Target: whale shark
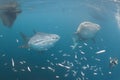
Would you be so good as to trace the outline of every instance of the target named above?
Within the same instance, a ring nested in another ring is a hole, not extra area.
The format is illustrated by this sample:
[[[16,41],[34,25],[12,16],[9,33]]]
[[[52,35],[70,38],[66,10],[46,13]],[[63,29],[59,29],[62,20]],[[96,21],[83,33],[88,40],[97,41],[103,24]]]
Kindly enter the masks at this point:
[[[22,11],[19,7],[19,4],[15,1],[11,1],[13,2],[6,2],[2,4],[0,4],[0,17],[4,26],[11,28],[13,25],[19,13],[23,12]]]
[[[75,37],[73,39],[74,45],[71,47],[75,48],[78,44],[78,42],[83,41],[93,40],[95,43],[95,40],[94,39],[98,31],[100,30],[101,26],[95,23],[87,21],[85,21],[81,23],[80,24],[77,29],[75,33]]]
[[[39,32],[35,33],[32,37],[28,38],[24,33],[20,32],[20,34],[25,43],[26,44],[20,47],[23,48],[27,48],[32,49],[38,51],[44,51],[49,49],[49,48],[53,47],[56,42],[60,39],[60,36],[56,34],[54,34]]]

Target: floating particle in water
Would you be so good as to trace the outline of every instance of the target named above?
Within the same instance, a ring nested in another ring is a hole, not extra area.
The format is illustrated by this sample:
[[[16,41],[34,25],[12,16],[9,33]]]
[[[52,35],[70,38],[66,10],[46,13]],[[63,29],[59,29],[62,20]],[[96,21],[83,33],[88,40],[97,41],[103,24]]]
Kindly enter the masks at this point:
[[[96,61],[101,61],[101,59],[95,58]]]
[[[85,80],[84,76],[83,78],[82,76],[82,80]]]
[[[47,60],[47,62],[50,62],[50,60]]]
[[[70,45],[70,46],[72,49],[73,50],[76,48],[77,44],[76,42],[74,45]]]
[[[56,76],[56,78],[60,78],[60,76]]]
[[[4,63],[4,66],[7,66],[8,64],[9,63]]]
[[[47,68],[53,72],[55,72],[55,69],[51,68],[53,67],[49,67]]]
[[[29,66],[27,68],[30,73],[31,71],[31,70]]]
[[[11,69],[15,72],[16,72],[19,71],[14,68]]]
[[[58,60],[57,56],[56,58],[55,56],[54,60]]]
[[[85,72],[84,74],[81,70],[81,75],[84,76],[85,76]]]
[[[103,38],[99,39],[103,42],[104,41]]]
[[[82,46],[78,46],[78,48],[82,48]]]
[[[38,68],[37,64],[36,66],[35,64],[35,68]]]
[[[102,67],[99,67],[98,69],[102,74]]]
[[[18,80],[19,80],[19,78],[15,79]]]
[[[96,66],[90,66],[90,70],[92,70],[96,68]]]
[[[75,79],[77,80],[83,80],[79,77],[77,78]]]
[[[68,77],[69,73],[66,73],[64,76],[64,77]]]
[[[23,64],[25,64],[21,61],[18,63]]]
[[[98,70],[98,68],[95,68],[94,71],[97,72]]]
[[[67,57],[72,56],[66,53],[64,53],[63,56]]]
[[[50,65],[54,66],[54,63],[50,62]]]
[[[117,10],[115,14],[115,18],[117,22],[118,27],[120,28],[120,11],[119,6],[117,6]],[[115,2],[119,3],[120,1],[118,0],[112,0]]]
[[[97,51],[96,54],[100,54],[106,52],[106,50],[99,50],[101,51]]]
[[[19,69],[23,72],[26,70],[24,69]]]
[[[17,38],[16,40],[17,44],[19,41]]]
[[[23,63],[26,63],[26,61],[23,61]]]
[[[101,73],[102,77],[104,74],[105,73]]]
[[[63,51],[64,50],[59,50],[59,53],[62,53]]]
[[[83,44],[86,46],[89,44],[85,43]]]
[[[97,47],[98,50],[101,48]]]
[[[83,60],[87,61],[87,58],[85,57],[83,57]]]
[[[65,64],[66,62],[66,61],[65,59],[62,63],[61,61],[61,64]]]
[[[73,70],[72,70],[74,78],[77,74],[77,71]]]
[[[27,63],[25,62],[27,61],[21,61],[18,63],[23,64]]]
[[[75,59],[79,58],[78,57],[76,53],[75,55]]]
[[[77,61],[79,60],[74,60],[75,63],[81,65],[81,62]]]
[[[84,53],[81,49],[80,52],[81,54],[85,54],[85,51]]]
[[[5,57],[6,55],[7,54],[2,54],[2,57]]]
[[[69,66],[66,66],[60,63],[56,64],[61,67],[63,67],[67,69],[71,69],[70,68]]]
[[[88,61],[87,60],[87,58],[85,57],[81,57],[80,60]]]
[[[54,56],[54,54],[51,54],[51,56]]]
[[[85,70],[89,67],[86,66],[83,66],[82,69]]]
[[[73,67],[75,65],[71,62],[67,61],[67,65]]]
[[[93,75],[97,75],[99,73],[95,73],[94,71]]]
[[[107,72],[110,74],[112,74],[112,72]]]
[[[13,58],[11,60],[13,68],[15,66],[14,59]]]
[[[89,66],[91,65],[87,64],[87,68],[91,67]]]
[[[43,70],[47,68],[43,67],[41,67],[42,70],[43,68]]]
[[[92,50],[94,48],[92,47],[88,47]]]
[[[31,51],[31,49],[29,48],[26,50]]]
[[[0,38],[4,37],[2,36],[4,35],[0,35]]]
[[[85,79],[88,80],[88,78]]]

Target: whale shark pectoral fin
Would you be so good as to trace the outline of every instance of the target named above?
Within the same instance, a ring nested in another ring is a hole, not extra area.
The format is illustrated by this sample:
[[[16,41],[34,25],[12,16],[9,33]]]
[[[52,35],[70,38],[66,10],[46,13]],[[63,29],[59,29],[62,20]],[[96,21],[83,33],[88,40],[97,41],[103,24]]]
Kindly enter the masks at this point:
[[[29,39],[24,33],[20,32],[20,36],[21,36],[25,43],[27,43]]]
[[[77,47],[78,43],[75,43],[69,47],[73,48],[71,49],[73,50]]]
[[[77,47],[78,43],[76,39],[75,38],[71,38],[73,39],[73,45],[70,46],[73,50]]]
[[[13,24],[16,19],[17,16],[16,13],[4,12],[0,15],[2,21],[5,26],[11,28]]]

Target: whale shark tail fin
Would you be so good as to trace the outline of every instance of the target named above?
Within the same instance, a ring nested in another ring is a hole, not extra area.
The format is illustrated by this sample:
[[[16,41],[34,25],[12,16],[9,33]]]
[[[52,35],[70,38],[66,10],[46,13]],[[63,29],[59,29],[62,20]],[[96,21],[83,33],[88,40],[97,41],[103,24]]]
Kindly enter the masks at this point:
[[[20,32],[20,35],[25,43],[27,43],[29,39],[23,32]]]
[[[19,48],[29,48],[28,43],[29,39],[24,33],[20,32],[20,35],[25,43],[24,45],[19,46]]]

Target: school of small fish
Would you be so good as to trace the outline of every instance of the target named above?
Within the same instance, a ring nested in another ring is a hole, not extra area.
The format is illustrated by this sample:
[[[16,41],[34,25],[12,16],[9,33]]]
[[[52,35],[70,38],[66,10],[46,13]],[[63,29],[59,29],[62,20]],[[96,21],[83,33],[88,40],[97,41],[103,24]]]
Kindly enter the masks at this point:
[[[64,70],[64,74],[60,75],[60,73],[56,74],[55,78],[57,79],[55,80],[60,79],[62,79],[64,76],[64,79],[68,79],[68,78],[72,77],[76,80],[89,80],[89,75],[89,73],[88,75],[87,72],[91,72],[93,74],[90,74],[91,75],[96,76],[100,76],[98,75],[104,76],[106,75],[103,70],[104,68],[103,69],[102,65],[98,65],[100,62],[101,64],[102,59],[101,58],[97,58],[97,55],[96,56],[95,58],[95,56],[91,56],[91,58],[88,58],[86,57],[87,53],[81,48],[88,47],[91,51],[95,48],[92,49],[90,48],[88,43],[83,43],[83,46],[78,46],[79,52],[73,52],[72,54],[65,52],[63,51],[65,50],[58,50],[58,53],[60,54],[59,58],[56,54],[53,53],[49,55],[53,58],[53,60],[48,58],[46,61],[47,64],[49,64],[48,66],[36,65],[32,66],[26,65],[25,67],[25,64],[30,64],[26,62],[28,61],[22,60],[18,62],[13,56],[11,59],[11,69],[12,71],[17,73],[18,72],[23,72],[27,71],[28,72],[32,72],[32,70],[36,69],[40,70],[38,69],[44,70],[48,70],[54,73],[57,72],[58,72],[58,68],[60,68]],[[95,54],[101,54],[105,53],[106,52],[105,48],[104,50],[101,50],[97,49],[99,50],[94,53]],[[94,62],[97,62],[97,65],[96,63],[94,64],[89,61],[89,59],[93,59]],[[19,69],[18,69],[16,64],[19,64],[23,66]],[[2,58],[6,57],[6,54],[0,54]],[[8,66],[9,63],[5,62],[4,65],[4,66]],[[113,73],[110,71],[108,72],[106,72],[110,75]],[[60,60],[60,57],[64,58],[64,60]],[[68,58],[74,59],[72,61],[69,59]],[[53,62],[54,59],[57,62]],[[17,38],[16,40],[18,40]]]

